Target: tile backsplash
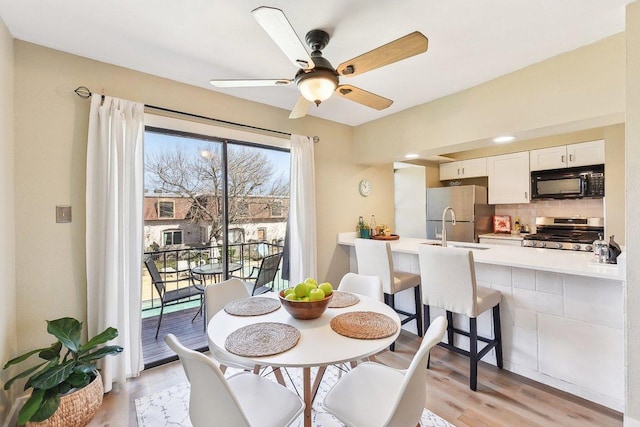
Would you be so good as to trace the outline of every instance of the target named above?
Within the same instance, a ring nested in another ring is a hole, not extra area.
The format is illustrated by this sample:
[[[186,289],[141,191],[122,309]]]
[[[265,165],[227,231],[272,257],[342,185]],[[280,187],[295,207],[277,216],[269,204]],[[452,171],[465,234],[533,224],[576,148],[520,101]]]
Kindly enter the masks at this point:
[[[578,200],[549,200],[533,201],[528,204],[517,204],[495,205],[495,215],[507,215],[511,216],[512,227],[516,217],[519,218],[521,225],[529,225],[531,232],[535,232],[535,217],[540,216],[563,217],[579,216],[582,217],[604,217],[604,199],[582,199]]]

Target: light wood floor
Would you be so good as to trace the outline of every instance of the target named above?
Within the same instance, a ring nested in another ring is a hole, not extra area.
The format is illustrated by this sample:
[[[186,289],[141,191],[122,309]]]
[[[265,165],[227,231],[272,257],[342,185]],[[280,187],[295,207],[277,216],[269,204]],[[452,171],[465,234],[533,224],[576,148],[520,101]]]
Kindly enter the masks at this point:
[[[597,427],[622,426],[622,414],[609,409],[484,363],[479,367],[478,390],[473,393],[468,386],[468,359],[436,346],[431,353],[431,362],[428,378],[426,407],[451,423],[459,427],[530,426]],[[150,394],[186,380],[180,362],[173,362],[163,366],[145,370],[139,378],[130,381],[119,391],[113,391],[106,395],[102,407],[89,425],[90,427],[103,426],[137,426],[134,402],[136,398]],[[420,343],[420,338],[404,331],[397,342],[395,352],[386,351],[377,356],[377,361],[398,368],[407,368]]]

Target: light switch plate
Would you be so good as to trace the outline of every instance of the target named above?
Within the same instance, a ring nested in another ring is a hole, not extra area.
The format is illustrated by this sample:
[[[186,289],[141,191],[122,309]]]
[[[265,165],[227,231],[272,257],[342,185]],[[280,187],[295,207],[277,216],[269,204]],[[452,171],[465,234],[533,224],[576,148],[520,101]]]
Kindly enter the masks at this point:
[[[71,221],[71,206],[56,206],[56,222],[59,223],[70,223]]]

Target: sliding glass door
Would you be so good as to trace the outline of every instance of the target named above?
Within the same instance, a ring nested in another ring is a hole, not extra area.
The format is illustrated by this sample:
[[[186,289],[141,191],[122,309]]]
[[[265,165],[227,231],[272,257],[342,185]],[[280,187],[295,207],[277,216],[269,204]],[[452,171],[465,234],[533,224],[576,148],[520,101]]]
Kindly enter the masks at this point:
[[[200,313],[201,295],[192,290],[202,290],[206,285],[234,276],[249,282],[265,256],[283,251],[289,203],[289,153],[286,149],[158,128],[147,128],[145,135],[145,167],[144,220],[145,260],[152,261],[158,271],[155,281],[147,265],[143,270],[143,344],[151,346],[163,345],[162,338],[169,332],[176,334],[183,332],[191,337],[187,341],[191,348],[202,349],[207,343],[204,327],[204,315]],[[171,301],[161,297],[163,285],[167,295],[185,294],[190,296]],[[155,363],[146,355],[157,352],[156,348],[145,350],[145,364],[150,367]],[[273,285],[278,289],[286,286],[279,274]],[[162,320],[157,339],[155,335],[162,311]]]

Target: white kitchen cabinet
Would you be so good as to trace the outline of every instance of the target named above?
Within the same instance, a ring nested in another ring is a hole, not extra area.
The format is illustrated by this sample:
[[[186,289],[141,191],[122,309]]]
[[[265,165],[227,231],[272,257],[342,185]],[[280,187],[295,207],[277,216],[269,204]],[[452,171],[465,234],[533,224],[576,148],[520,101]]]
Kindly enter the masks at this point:
[[[469,178],[487,176],[486,158],[479,158],[475,159],[472,159],[440,164],[440,180],[447,180]]]
[[[567,145],[567,163],[568,167],[604,164],[605,162],[605,140],[597,140],[582,143]]]
[[[488,190],[488,204],[511,204],[530,203],[530,193],[529,152],[519,152],[497,156],[487,157]]]
[[[600,164],[604,164],[605,160],[605,145],[604,140],[596,140],[587,142],[547,148],[530,151],[530,170],[543,170]]]
[[[566,160],[567,155],[566,150],[566,146],[556,146],[558,147],[553,147],[542,149],[533,150],[529,152],[530,158],[530,171],[564,168],[567,167]]]

